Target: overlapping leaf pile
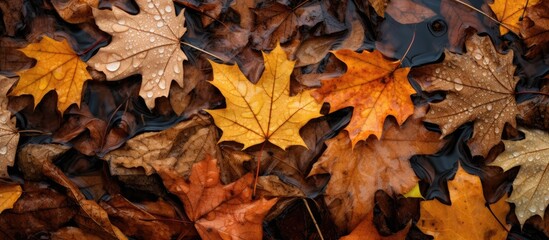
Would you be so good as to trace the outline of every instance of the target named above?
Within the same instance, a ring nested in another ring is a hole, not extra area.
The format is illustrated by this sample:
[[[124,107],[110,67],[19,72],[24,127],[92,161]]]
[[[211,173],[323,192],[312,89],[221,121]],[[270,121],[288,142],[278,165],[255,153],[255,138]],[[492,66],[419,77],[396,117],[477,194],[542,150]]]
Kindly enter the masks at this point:
[[[549,104],[548,67],[549,0],[515,1],[448,0],[290,1],[219,0],[207,1],[167,0],[15,0],[0,3],[3,19],[0,25],[0,219],[0,238],[5,239],[426,239],[464,239],[549,238],[546,210],[549,201],[548,148]]]

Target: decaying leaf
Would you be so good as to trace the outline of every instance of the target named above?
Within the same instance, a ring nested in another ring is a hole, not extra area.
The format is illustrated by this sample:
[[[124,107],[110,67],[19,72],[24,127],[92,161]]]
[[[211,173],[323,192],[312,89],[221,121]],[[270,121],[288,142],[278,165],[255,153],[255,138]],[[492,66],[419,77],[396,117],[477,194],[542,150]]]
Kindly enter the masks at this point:
[[[411,190],[417,183],[417,179],[410,165],[409,158],[416,154],[430,154],[435,152],[442,146],[442,142],[439,138],[440,134],[428,131],[421,122],[422,113],[419,109],[417,114],[410,118],[404,125],[400,126],[391,120],[386,121],[385,130],[380,140],[371,138],[364,142],[360,142],[353,148],[350,140],[345,132],[326,142],[328,146],[326,150],[312,169],[310,175],[330,173],[331,177],[325,192],[325,200],[335,222],[340,228],[350,230],[355,228],[366,216],[373,211],[375,193],[379,188],[390,194],[404,194]]]
[[[18,200],[22,193],[22,189],[20,185],[16,184],[6,184],[2,182],[0,182],[0,212],[1,214],[4,210],[12,208],[15,202]]]
[[[43,163],[46,161],[51,162],[57,158],[70,149],[70,147],[64,145],[56,144],[27,144],[23,147],[22,147],[17,155],[17,165],[19,169],[23,172],[23,176],[25,180],[30,181],[38,181],[43,180],[44,176],[42,172]]]
[[[51,2],[57,12],[61,18],[70,23],[82,23],[87,21],[93,18],[92,12],[92,8],[97,8],[100,0],[52,0]]]
[[[109,220],[107,212],[96,202],[93,200],[86,199],[84,195],[74,183],[58,168],[52,163],[48,161],[44,161],[42,170],[45,175],[55,182],[66,188],[68,193],[68,196],[77,203],[80,207],[75,219],[80,228],[90,231],[100,236],[105,239],[110,239],[127,240],[127,237],[115,226]]]
[[[500,32],[502,35],[508,33],[506,32],[511,31],[518,35],[520,32],[520,26],[525,8],[532,6],[537,4],[541,0],[495,0],[490,6],[490,7],[496,15],[498,20],[504,24],[500,26]]]
[[[262,198],[258,200],[252,201],[252,184],[253,178],[251,174],[246,175],[234,182],[223,186],[220,181],[219,169],[217,166],[217,161],[209,156],[206,156],[203,160],[193,165],[189,179],[185,180],[184,178],[172,171],[160,168],[156,170],[163,180],[164,184],[169,191],[179,197],[185,207],[185,211],[190,220],[195,223],[195,227],[203,239],[261,239],[262,235],[262,222],[264,217],[272,206],[277,202],[276,198],[269,200]]]
[[[43,35],[42,40],[38,43],[33,43],[20,50],[29,57],[37,59],[37,63],[32,69],[22,70],[17,72],[20,78],[16,86],[9,95],[15,96],[29,94],[33,95],[35,107],[50,90],[56,90],[58,97],[58,109],[63,113],[73,102],[80,106],[82,88],[85,81],[92,78],[86,70],[86,64],[80,60],[79,56],[75,53],[66,40],[60,42]]]
[[[265,69],[260,79],[255,85],[248,81],[235,64],[231,66],[212,62],[214,79],[211,83],[218,88],[225,97],[227,108],[216,110],[206,110],[212,115],[217,126],[224,130],[220,141],[236,141],[244,144],[245,148],[268,141],[284,149],[292,145],[306,146],[303,140],[299,135],[299,129],[311,119],[321,116],[319,112],[321,107],[306,91],[294,96],[290,96],[290,76],[295,62],[288,60],[286,55],[282,48],[278,45],[272,52],[263,54],[265,62]]]
[[[423,66],[412,71],[412,76],[419,81],[423,88],[428,91],[444,90],[448,92],[446,100],[439,103],[431,104],[430,112],[426,116],[425,120],[439,125],[444,136],[455,131],[458,127],[467,122],[474,121],[474,132],[472,137],[469,141],[469,146],[473,155],[479,155],[486,156],[489,150],[500,141],[503,128],[506,122],[512,126],[516,125],[515,117],[517,110],[514,91],[519,78],[514,76],[515,67],[512,63],[513,56],[512,52],[504,55],[497,52],[491,43],[489,37],[480,37],[474,34],[466,41],[467,53],[462,55],[445,52],[445,59],[442,63]]]
[[[139,73],[143,76],[140,94],[145,100],[148,107],[152,109],[155,105],[155,99],[162,96],[168,96],[171,83],[174,79],[180,86],[184,86],[183,77],[183,60],[187,59],[180,47],[180,39],[185,32],[183,11],[178,16],[172,1],[166,0],[136,0],[141,12],[134,16],[115,7],[111,10],[103,10],[93,9],[95,20],[100,29],[112,35],[112,42],[106,47],[102,48],[88,61],[89,65],[106,74],[108,80],[118,80]]]
[[[122,147],[116,150],[110,152],[103,158],[110,162],[111,171],[115,174],[125,175],[134,174],[143,174],[136,169],[132,173],[131,168],[144,168],[146,176],[154,173],[154,168],[159,167],[172,170],[178,174],[184,176],[188,176],[193,164],[203,159],[205,155],[218,156],[219,152],[216,142],[217,138],[217,133],[215,128],[207,117],[198,116],[188,121],[182,122],[170,128],[160,132],[150,132],[139,135],[131,139]]]
[[[16,127],[16,119],[11,117],[11,113],[8,109],[8,102],[7,93],[10,89],[15,81],[15,79],[11,79],[0,75],[0,178],[5,178],[9,177],[7,169],[8,166],[13,166],[15,158],[18,143],[19,139],[19,135],[18,131]]]
[[[416,93],[407,80],[407,74],[411,68],[399,68],[401,62],[386,60],[379,51],[357,53],[352,50],[336,50],[334,54],[347,65],[347,71],[343,76],[324,81],[321,88],[312,92],[312,96],[319,101],[329,102],[331,106],[331,112],[350,106],[354,107],[352,119],[346,128],[354,146],[361,140],[366,140],[372,133],[379,139],[382,133],[384,122],[387,116],[392,115],[397,119],[398,124],[402,124],[414,111],[413,104],[410,95]]]
[[[549,1],[540,1],[538,4],[530,6],[526,10],[526,14],[521,25],[520,32],[525,42],[530,49],[527,54],[527,56],[531,56],[535,55],[539,53],[544,49],[548,49],[549,33]]]
[[[488,239],[492,240],[505,239],[507,235],[507,231],[497,222],[505,223],[506,216],[510,209],[509,204],[505,202],[505,196],[496,203],[489,206],[494,215],[490,211],[486,206],[481,183],[479,177],[467,173],[460,167],[459,167],[454,179],[455,180],[449,181],[449,186],[451,198],[451,206],[445,205],[435,200],[426,201],[420,202],[421,217],[417,225],[422,231],[435,237],[435,239],[445,240],[466,239]]]
[[[537,215],[543,217],[546,208],[549,203],[549,174],[546,170],[549,165],[549,134],[540,130],[535,130],[519,129],[525,133],[525,140],[517,141],[504,140],[505,146],[505,151],[497,157],[495,161],[491,164],[502,168],[506,171],[516,166],[520,166],[519,172],[513,183],[513,192],[507,201],[516,204],[515,213],[522,226],[528,218]]]
[[[411,0],[393,0],[389,2],[387,7],[386,12],[387,13],[398,22],[402,24],[409,24],[418,23],[430,18],[436,15],[434,11],[427,7],[421,4]]]
[[[79,228],[68,226],[70,227],[65,227],[51,233],[51,239],[54,240],[68,240],[77,239],[96,240],[101,240],[101,237],[97,236],[88,232],[86,232]]]
[[[383,17],[385,13],[389,0],[368,0],[368,1],[378,15]]]

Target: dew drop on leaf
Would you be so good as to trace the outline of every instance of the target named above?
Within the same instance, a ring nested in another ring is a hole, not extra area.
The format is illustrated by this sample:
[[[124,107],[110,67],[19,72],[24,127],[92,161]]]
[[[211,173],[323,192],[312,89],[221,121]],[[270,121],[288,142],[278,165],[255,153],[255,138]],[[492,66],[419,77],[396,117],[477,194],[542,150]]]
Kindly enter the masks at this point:
[[[0,147],[0,154],[3,155],[7,153],[7,146],[4,146]]]
[[[111,62],[107,64],[106,65],[106,69],[109,71],[113,72],[119,69],[120,65],[121,65],[120,61],[113,61],[115,62]]]
[[[459,78],[455,78],[454,80],[455,86],[454,85],[455,89],[455,90],[460,91],[463,89],[462,80]]]

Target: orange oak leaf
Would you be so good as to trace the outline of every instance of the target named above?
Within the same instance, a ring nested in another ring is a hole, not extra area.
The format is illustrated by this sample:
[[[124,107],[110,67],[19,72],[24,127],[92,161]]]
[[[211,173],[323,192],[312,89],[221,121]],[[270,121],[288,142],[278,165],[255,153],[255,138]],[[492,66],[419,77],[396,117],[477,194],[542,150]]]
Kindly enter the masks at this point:
[[[155,104],[155,99],[162,96],[168,96],[171,83],[174,79],[180,86],[184,86],[183,77],[183,60],[187,59],[180,47],[180,39],[185,32],[183,11],[177,15],[173,2],[168,0],[137,0],[136,2],[140,9],[139,15],[131,15],[116,7],[111,10],[105,10],[93,9],[93,13],[96,23],[100,29],[112,35],[112,41],[108,46],[101,48],[87,63],[96,69],[105,73],[108,80],[118,80],[138,73],[142,75],[142,81],[140,93],[149,108],[153,108]]]
[[[211,83],[218,88],[225,97],[227,108],[206,111],[213,116],[216,125],[224,131],[219,142],[226,141],[236,141],[244,144],[245,148],[268,141],[284,149],[292,145],[307,146],[299,135],[299,129],[305,125],[312,118],[320,117],[321,104],[317,103],[308,92],[303,92],[294,96],[290,96],[290,78],[295,62],[287,60],[287,55],[279,45],[269,53],[264,53],[265,69],[257,84],[253,84],[242,74],[237,65],[227,65],[211,62],[213,69],[214,79]]]
[[[217,165],[217,160],[208,155],[201,161],[193,165],[189,179],[185,180],[182,176],[172,171],[162,168],[155,169],[161,177],[167,189],[172,193],[179,197],[185,207],[185,211],[190,220],[195,223],[195,227],[200,235],[204,239],[261,239],[262,235],[262,225],[263,219],[273,205],[277,202],[276,198],[268,200],[263,198],[258,200],[253,201],[251,185],[253,181],[253,176],[248,174],[234,182],[223,186],[220,181],[220,171]]]
[[[497,219],[501,222],[505,223],[505,218],[510,209],[509,204],[505,202],[506,195],[496,203],[490,206],[494,216],[485,205],[486,202],[483,194],[481,182],[479,177],[467,173],[460,167],[459,167],[454,179],[448,183],[452,203],[451,206],[445,205],[436,200],[422,201],[420,206],[421,216],[417,226],[425,233],[432,235],[437,239],[443,240],[466,239],[505,239],[507,235],[507,231],[501,226]]]
[[[500,24],[500,32],[502,35],[507,33],[507,32],[511,31],[518,35],[520,32],[520,27],[523,15],[524,10],[528,7],[537,4],[541,0],[495,0],[490,6],[490,7],[496,15],[498,20],[504,24]]]
[[[434,123],[439,125],[444,136],[454,131],[463,124],[469,122],[474,122],[474,133],[468,144],[473,155],[480,155],[485,156],[492,147],[500,142],[501,136],[505,123],[510,123],[513,128],[516,124],[515,116],[517,112],[514,90],[519,78],[513,75],[516,67],[512,64],[513,58],[513,53],[499,54],[493,46],[489,38],[473,35],[466,42],[467,53],[462,55],[445,51],[445,60],[441,63],[428,65],[412,70],[411,74],[422,86],[426,91],[435,91],[440,90],[447,91],[446,100],[438,103],[431,104],[430,112],[426,115],[426,121]]]
[[[411,68],[399,68],[401,62],[386,60],[379,51],[356,53],[350,50],[344,49],[333,52],[335,56],[347,65],[347,72],[341,77],[323,81],[321,88],[312,92],[312,96],[319,101],[329,102],[331,106],[331,112],[350,106],[354,107],[353,115],[349,124],[346,128],[352,141],[352,146],[356,145],[358,141],[367,139],[369,135],[374,134],[379,140],[381,136],[385,119],[389,115],[393,115],[397,120],[398,124],[402,124],[414,111],[414,107],[410,95],[416,93],[407,80],[407,75]]]
[[[421,108],[401,126],[390,120],[385,123],[385,131],[379,140],[372,138],[358,144],[352,149],[350,140],[345,132],[341,133],[336,137],[326,142],[328,147],[312,169],[310,175],[330,173],[331,177],[325,192],[325,200],[334,221],[340,228],[349,230],[353,229],[366,217],[373,211],[375,192],[379,189],[383,190],[390,194],[404,194],[411,190],[417,183],[417,179],[410,165],[409,158],[416,154],[430,154],[436,152],[443,144],[438,133],[429,131],[424,127],[421,121],[425,108]]]
[[[80,106],[82,88],[85,81],[92,78],[86,69],[86,65],[73,50],[69,45],[66,40],[60,42],[43,35],[42,40],[38,43],[33,43],[20,50],[26,55],[37,60],[36,65],[32,68],[16,72],[21,77],[10,95],[15,96],[26,94],[33,95],[35,107],[50,90],[56,90],[58,97],[58,102],[57,107],[63,113],[73,102]]]

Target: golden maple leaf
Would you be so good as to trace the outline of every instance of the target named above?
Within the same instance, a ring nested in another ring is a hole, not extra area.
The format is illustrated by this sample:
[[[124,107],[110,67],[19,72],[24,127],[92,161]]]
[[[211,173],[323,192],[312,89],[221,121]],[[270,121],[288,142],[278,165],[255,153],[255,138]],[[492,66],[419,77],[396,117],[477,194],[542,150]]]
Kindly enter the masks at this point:
[[[505,146],[505,151],[497,157],[495,161],[490,164],[501,167],[505,171],[509,170],[514,167],[520,166],[519,172],[516,178],[513,182],[513,191],[510,197],[507,201],[516,204],[515,213],[521,225],[525,223],[527,219],[533,216],[538,215],[543,218],[546,208],[549,203],[549,173],[546,171],[549,165],[549,134],[540,130],[519,129],[525,133],[525,140],[517,141],[504,140]]]
[[[0,213],[7,209],[13,208],[14,203],[18,200],[22,193],[22,189],[20,185],[14,184],[6,184],[2,182],[0,182]]]
[[[402,124],[414,111],[414,107],[410,95],[416,93],[407,80],[407,75],[411,68],[397,68],[401,65],[399,61],[389,61],[384,58],[379,51],[357,53],[347,49],[334,51],[335,56],[347,65],[347,71],[343,76],[325,81],[320,89],[315,90],[312,94],[315,99],[329,102],[331,106],[331,112],[350,106],[354,107],[352,119],[346,129],[354,147],[358,141],[367,139],[369,135],[374,134],[379,140],[381,136],[385,119],[389,115],[393,115],[397,120],[398,124]]]
[[[37,59],[36,65],[32,68],[17,72],[20,78],[16,86],[10,94],[14,96],[26,94],[33,95],[35,107],[50,90],[56,90],[58,97],[58,102],[57,107],[63,113],[73,102],[80,106],[82,88],[85,81],[92,78],[86,69],[87,65],[82,61],[69,45],[66,40],[60,42],[46,36],[45,35],[39,43],[33,43],[20,50],[29,57]]]
[[[187,59],[180,47],[180,39],[185,32],[183,11],[176,15],[173,2],[168,0],[136,0],[141,12],[134,16],[114,6],[112,10],[105,10],[93,9],[93,14],[100,29],[112,35],[112,42],[107,46],[102,48],[88,61],[89,65],[106,74],[108,80],[118,80],[139,73],[143,76],[140,93],[149,108],[153,108],[155,104],[155,99],[162,96],[168,96],[171,83],[173,79],[181,86],[183,86],[183,65],[182,61]]]
[[[448,182],[450,194],[452,201],[451,206],[445,205],[435,200],[423,201],[420,204],[421,217],[417,225],[423,232],[432,235],[437,239],[441,240],[452,239],[505,239],[507,235],[507,231],[497,221],[505,222],[505,218],[510,209],[509,205],[505,201],[506,195],[496,203],[490,205],[491,210],[485,206],[486,201],[483,194],[481,182],[479,177],[467,173],[459,166],[454,180]],[[456,231],[456,229],[468,229],[465,231]]]
[[[518,35],[520,32],[520,27],[523,15],[524,10],[528,7],[536,4],[541,0],[495,0],[494,3],[489,4],[491,9],[496,15],[498,20],[505,25],[500,25],[500,35],[506,34],[509,30],[513,32]]]
[[[311,119],[321,116],[319,112],[321,107],[306,91],[290,98],[290,75],[296,62],[289,60],[279,44],[271,53],[263,53],[265,64],[265,69],[260,79],[255,85],[248,81],[236,65],[224,65],[211,62],[213,69],[214,79],[211,83],[218,88],[225,97],[227,108],[215,110],[207,110],[213,117],[216,125],[222,129],[223,133],[220,141],[236,141],[244,144],[245,148],[268,141],[284,149],[292,145],[307,146],[299,134],[299,129]]]

